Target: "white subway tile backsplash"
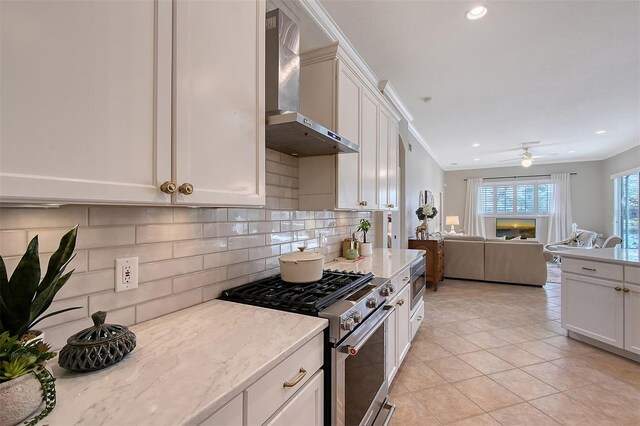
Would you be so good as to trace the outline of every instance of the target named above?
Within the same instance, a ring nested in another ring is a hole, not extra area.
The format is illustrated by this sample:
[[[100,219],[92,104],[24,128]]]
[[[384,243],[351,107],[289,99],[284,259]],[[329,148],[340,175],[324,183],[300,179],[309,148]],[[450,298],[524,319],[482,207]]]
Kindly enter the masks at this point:
[[[34,328],[39,329],[43,329],[69,322],[88,317],[88,306],[87,297],[87,296],[70,299],[60,300],[52,302],[49,308],[45,311],[44,315],[54,312],[74,307],[78,307],[80,309],[75,309],[52,316],[45,319],[36,324]]]
[[[145,302],[149,300],[160,298],[172,294],[172,279],[165,279],[163,280],[140,284],[138,288],[117,293],[111,292],[100,293],[89,296],[89,312],[104,311],[111,311]]]
[[[60,227],[66,227],[70,228],[76,225],[84,226],[88,226],[88,207],[65,206],[60,208],[45,208],[41,209],[31,208],[2,208],[0,215],[0,229],[34,229]]]
[[[205,238],[212,237],[220,237],[227,236],[244,235],[248,234],[248,222],[225,222],[223,223],[209,223],[203,224],[203,235]]]
[[[26,250],[28,242],[27,241],[27,232],[23,230],[16,231],[0,231],[0,254],[3,258],[10,256],[23,255]]]
[[[177,311],[197,304],[202,303],[202,289],[198,287],[198,289],[176,294],[170,296],[136,305],[136,322],[142,322],[151,319]]]
[[[87,271],[87,250],[80,250],[75,252],[75,256],[67,267],[65,271],[69,273],[72,269],[79,273]],[[13,257],[3,258],[7,272],[7,274],[10,278],[14,271],[22,257],[23,256],[17,256]],[[48,263],[52,253],[39,254],[39,258],[42,276],[44,276],[48,266]]]
[[[191,256],[218,252],[227,250],[227,238],[209,238],[211,239],[181,241],[173,243],[174,248],[173,253],[174,257],[178,258],[179,257]]]
[[[173,292],[177,293],[197,288],[206,286],[223,281],[227,279],[227,269],[223,267],[187,275],[174,278],[173,281]]]
[[[139,283],[158,280],[164,278],[185,274],[202,270],[202,256],[197,256],[193,257],[189,257],[149,263],[139,265]]]
[[[90,226],[107,225],[157,224],[166,223],[172,223],[172,208],[152,207],[89,207],[89,222]]]
[[[298,158],[267,149],[267,188],[266,209],[228,207],[216,208],[93,206],[67,206],[57,209],[0,208],[0,252],[5,260],[9,273],[13,271],[26,247],[28,237],[40,232],[41,264],[44,269],[61,236],[76,224],[80,225],[76,255],[68,270],[76,268],[74,275],[58,294],[52,307],[67,307],[82,302],[83,309],[55,317],[44,324],[46,339],[56,348],[62,347],[69,336],[91,325],[90,313],[99,309],[107,309],[109,323],[128,325],[154,318],[219,296],[223,290],[280,273],[278,256],[297,250],[298,246],[316,247],[320,231],[328,236],[329,259],[338,256],[340,241],[356,228],[359,217],[369,217],[369,212],[298,211]],[[114,293],[115,258],[139,257],[139,289]]]
[[[156,225],[138,226],[136,230],[136,243],[139,244],[168,241],[184,240],[191,239],[202,238],[202,224],[196,223],[198,224],[182,224]]]
[[[248,253],[249,253],[248,249],[243,249],[241,250],[229,251],[206,255],[204,257],[204,269],[208,269],[235,264],[243,262],[247,262],[249,260]]]
[[[211,222],[222,222],[227,221],[227,208],[173,208],[173,219],[174,223],[183,223],[188,222],[193,223],[204,222],[202,223]]]

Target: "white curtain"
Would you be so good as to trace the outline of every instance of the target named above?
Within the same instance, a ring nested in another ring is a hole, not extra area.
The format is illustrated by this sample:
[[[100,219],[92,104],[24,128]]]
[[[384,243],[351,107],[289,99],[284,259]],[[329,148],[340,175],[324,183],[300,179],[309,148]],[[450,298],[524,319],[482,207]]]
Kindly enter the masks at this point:
[[[567,238],[571,232],[572,219],[571,204],[570,173],[564,173],[562,174],[551,174],[551,182],[554,186],[553,197],[551,201],[548,229],[548,242],[551,243],[561,241]]]
[[[464,221],[464,230],[467,235],[478,236],[485,236],[484,218],[480,211],[478,204],[478,197],[479,189],[483,182],[483,178],[474,178],[472,179],[467,179],[467,185]]]

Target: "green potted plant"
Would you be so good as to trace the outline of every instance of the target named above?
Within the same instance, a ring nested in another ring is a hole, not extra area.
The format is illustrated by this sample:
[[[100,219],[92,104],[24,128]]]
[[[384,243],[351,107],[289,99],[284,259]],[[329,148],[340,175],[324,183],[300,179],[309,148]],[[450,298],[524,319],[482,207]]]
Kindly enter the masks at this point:
[[[371,228],[371,222],[366,219],[361,219],[360,224],[357,230],[359,232],[361,231],[363,234],[363,240],[360,244],[359,255],[367,257],[372,255],[372,243],[367,241],[367,233]]]
[[[41,341],[42,333],[32,328],[43,319],[81,307],[72,307],[45,314],[58,291],[66,284],[73,272],[64,273],[66,268],[73,258],[77,234],[77,225],[63,236],[57,250],[51,255],[45,275],[42,281],[39,256],[38,235],[32,239],[9,280],[4,261],[0,255],[0,407],[0,424],[14,424],[32,416],[44,400],[45,410],[31,421],[35,423],[49,413],[55,404],[55,390],[52,377],[44,366],[44,362],[55,355],[45,343]],[[30,388],[37,388],[38,399],[33,397]],[[4,407],[13,407],[10,411]]]

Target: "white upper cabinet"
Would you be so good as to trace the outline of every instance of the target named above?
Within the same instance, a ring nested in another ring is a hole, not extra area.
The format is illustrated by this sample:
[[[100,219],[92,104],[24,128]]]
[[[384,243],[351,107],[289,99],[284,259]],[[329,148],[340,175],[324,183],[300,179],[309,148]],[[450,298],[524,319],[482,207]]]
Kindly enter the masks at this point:
[[[180,188],[184,183],[193,185],[193,194],[187,195],[178,191],[175,196],[175,203],[181,204],[259,205],[264,203],[265,150],[264,145],[264,58],[265,6],[263,1],[179,1],[175,4],[175,48],[174,139],[173,143],[175,184]]]
[[[231,205],[264,205],[264,2],[139,0],[133,1],[0,1],[1,26],[0,200],[6,202]],[[160,190],[163,182],[174,182],[176,190],[171,197],[171,187]]]
[[[399,184],[398,180],[399,172],[399,134],[398,121],[390,116],[389,119],[387,145],[387,156],[387,203],[386,207],[393,210],[398,210],[399,206],[398,194]]]
[[[397,134],[398,118],[389,112],[384,117],[382,111],[390,109],[379,90],[370,83],[336,43],[302,55],[301,62],[300,101],[300,112],[359,146],[359,153],[333,155],[333,162],[325,156],[300,158],[299,207],[306,210],[319,209],[354,209],[368,210],[389,209],[389,194],[393,194],[393,204],[397,209],[397,152],[389,152],[389,128]],[[391,158],[395,163],[390,180],[388,162]],[[332,168],[325,173],[317,171]]]
[[[171,1],[140,0],[136,1],[0,1],[2,21],[0,40],[0,88],[0,198],[4,201],[77,202],[170,203],[170,197],[157,189],[160,183],[171,178]]]

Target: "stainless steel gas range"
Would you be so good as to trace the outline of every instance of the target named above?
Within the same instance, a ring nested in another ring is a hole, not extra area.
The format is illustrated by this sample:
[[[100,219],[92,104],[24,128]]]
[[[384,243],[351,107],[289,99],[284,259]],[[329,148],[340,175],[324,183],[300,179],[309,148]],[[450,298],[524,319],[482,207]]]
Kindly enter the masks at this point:
[[[326,405],[325,423],[334,425],[366,426],[387,424],[395,407],[388,402],[388,385],[386,379],[386,366],[385,351],[389,325],[387,320],[396,308],[385,304],[388,296],[394,291],[388,280],[376,278],[371,274],[352,273],[325,270],[322,280],[307,284],[291,284],[282,281],[279,275],[224,291],[221,299],[327,318],[330,324],[325,333],[325,400],[330,402]]]

